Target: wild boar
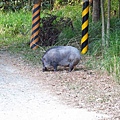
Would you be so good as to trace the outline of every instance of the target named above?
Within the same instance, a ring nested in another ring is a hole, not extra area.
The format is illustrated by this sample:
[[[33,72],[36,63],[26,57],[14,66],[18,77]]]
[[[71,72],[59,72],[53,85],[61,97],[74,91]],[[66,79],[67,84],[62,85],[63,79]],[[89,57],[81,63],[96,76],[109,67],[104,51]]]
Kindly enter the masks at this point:
[[[47,69],[53,67],[55,72],[56,70],[57,72],[57,67],[60,66],[69,67],[69,71],[70,73],[73,69],[75,65],[76,66],[79,62],[81,58],[80,53],[80,52],[77,48],[70,46],[58,46],[51,48],[46,51],[41,60],[42,60],[43,68],[43,72],[49,70]]]

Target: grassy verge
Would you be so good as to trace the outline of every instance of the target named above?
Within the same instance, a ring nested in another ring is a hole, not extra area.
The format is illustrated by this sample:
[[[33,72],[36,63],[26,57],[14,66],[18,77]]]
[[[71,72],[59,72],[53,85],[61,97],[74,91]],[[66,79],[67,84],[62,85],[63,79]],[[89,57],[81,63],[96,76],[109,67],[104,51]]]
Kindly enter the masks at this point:
[[[120,84],[120,32],[118,31],[113,32],[115,33],[111,33],[109,41],[109,46],[104,48],[104,52],[101,48],[102,48],[101,45],[101,40],[97,41],[93,42],[95,43],[90,43],[92,44],[90,49],[88,53],[89,58],[86,62],[87,66],[93,69],[98,69],[96,68],[103,70],[103,71],[107,71],[110,75],[113,75],[116,81]]]
[[[1,10],[0,15],[0,26],[0,49],[3,50],[7,50],[12,53],[21,55],[27,62],[31,61],[33,65],[34,64],[38,64],[40,63],[40,59],[43,53],[47,48],[43,47],[41,47],[38,49],[34,51],[30,49],[29,45],[27,44],[30,40],[31,28],[31,11],[24,11],[22,10],[18,12],[11,12],[3,13]],[[112,19],[111,22],[111,32],[109,42],[109,47],[106,47],[104,52],[102,52],[101,41],[101,23],[99,22],[95,24],[91,22],[89,24],[89,50],[87,54],[85,55],[86,59],[88,57],[90,58],[85,61],[85,64],[90,68],[96,68],[106,70],[115,77],[116,81],[120,83],[120,30],[119,32],[120,24],[120,20],[118,19]],[[59,36],[56,45],[72,45],[78,47],[79,47],[79,42],[81,38],[81,7],[79,6],[66,6],[57,11],[52,11],[52,13],[61,17],[63,16],[65,17],[69,17],[72,19],[74,27],[74,31],[68,28],[64,29]],[[47,11],[42,11],[41,17],[42,16],[43,17],[45,12]]]

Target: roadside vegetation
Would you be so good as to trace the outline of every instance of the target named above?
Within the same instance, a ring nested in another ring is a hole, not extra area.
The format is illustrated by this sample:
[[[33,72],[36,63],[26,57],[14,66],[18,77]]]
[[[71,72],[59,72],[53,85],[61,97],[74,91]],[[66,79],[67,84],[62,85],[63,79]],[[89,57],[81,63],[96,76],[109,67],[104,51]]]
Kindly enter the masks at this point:
[[[0,11],[0,50],[6,50],[13,54],[20,55],[28,62],[33,62],[31,63],[37,65],[41,64],[40,59],[43,53],[48,47],[41,46],[37,49],[35,50],[31,50],[28,43],[29,43],[30,39],[31,31],[31,26],[32,12],[24,9],[21,9],[21,10],[13,12],[14,11],[10,11],[4,12],[6,11]],[[101,31],[101,22],[97,22],[95,25],[92,21],[91,14],[90,12],[89,23],[89,49],[87,53],[88,54],[83,55],[83,59],[85,59],[84,63],[88,68],[93,69],[104,70],[113,75],[115,80],[119,83],[120,83],[120,19],[116,17],[113,16],[110,22],[111,22],[110,34],[109,41],[109,45],[104,48],[105,49],[102,48]],[[62,31],[59,36],[55,45],[72,45],[78,47],[80,50],[80,44],[79,44],[81,37],[81,26],[82,20],[81,16],[82,6],[80,5],[70,6],[72,5],[66,5],[64,8],[64,6],[59,8],[52,11],[46,9],[41,11],[41,18],[43,18],[46,14],[47,13],[62,17],[67,17],[71,18],[72,22],[73,22],[74,30],[68,27],[62,30]]]

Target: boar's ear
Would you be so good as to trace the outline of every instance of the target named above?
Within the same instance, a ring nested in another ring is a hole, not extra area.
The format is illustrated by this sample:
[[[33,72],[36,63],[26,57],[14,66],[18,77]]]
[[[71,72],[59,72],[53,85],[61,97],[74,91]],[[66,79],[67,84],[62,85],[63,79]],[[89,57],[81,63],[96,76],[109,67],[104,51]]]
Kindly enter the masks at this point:
[[[42,58],[39,60],[44,61],[45,61],[45,58]]]

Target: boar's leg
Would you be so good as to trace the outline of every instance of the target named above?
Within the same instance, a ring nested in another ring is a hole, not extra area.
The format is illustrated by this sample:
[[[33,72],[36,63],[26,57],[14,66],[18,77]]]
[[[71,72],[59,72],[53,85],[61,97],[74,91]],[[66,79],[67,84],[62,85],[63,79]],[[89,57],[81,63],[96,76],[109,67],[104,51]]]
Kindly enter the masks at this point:
[[[54,71],[57,71],[57,67],[58,65],[55,61],[51,61],[53,62],[51,63],[54,69]]]
[[[69,67],[69,72],[71,72],[72,71],[74,67],[73,64],[70,64]]]
[[[45,66],[42,70],[43,72],[48,70],[47,69]]]
[[[79,60],[80,59],[76,59],[72,61],[69,65],[69,71],[70,73],[77,64],[78,64]]]

